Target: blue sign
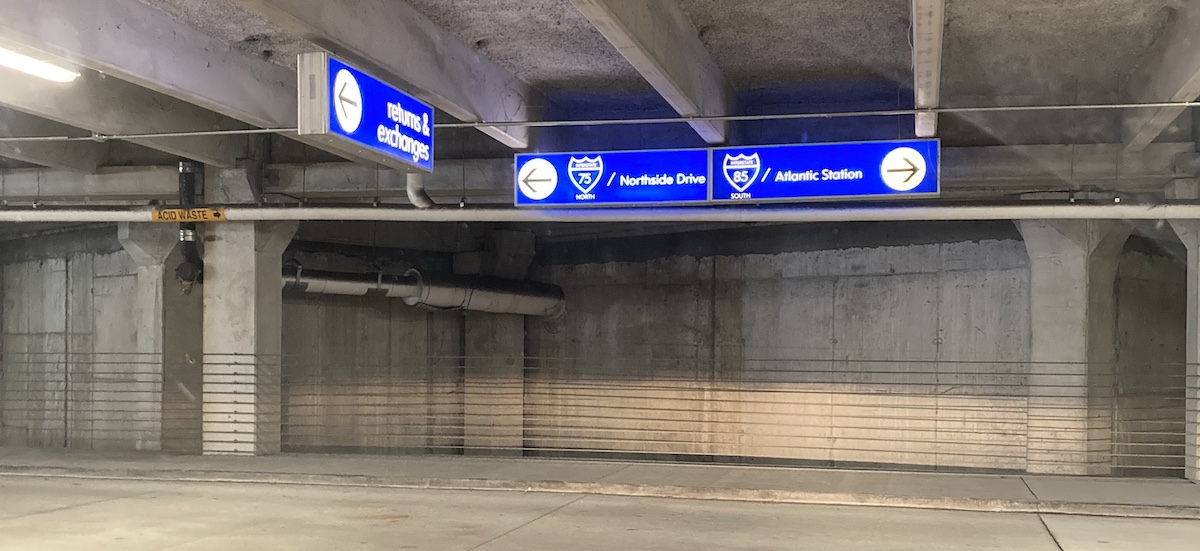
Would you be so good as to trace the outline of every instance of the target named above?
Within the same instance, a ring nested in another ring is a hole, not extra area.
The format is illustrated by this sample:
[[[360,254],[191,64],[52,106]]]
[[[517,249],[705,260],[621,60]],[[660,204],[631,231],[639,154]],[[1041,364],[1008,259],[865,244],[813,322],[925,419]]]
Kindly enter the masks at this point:
[[[710,179],[709,150],[664,150],[658,151],[540,154],[525,154],[516,156],[516,206],[593,206],[703,203],[708,200]]]
[[[426,171],[433,171],[433,150],[434,112],[433,108],[390,85],[324,53],[300,55],[298,74],[300,78],[300,121],[298,134],[332,147],[338,151],[397,168],[415,168]],[[324,88],[319,87],[318,82],[324,82]]]
[[[939,142],[935,140],[906,140],[902,141],[725,148],[713,149],[712,162],[713,166],[712,199],[713,203],[791,201],[806,200],[871,198],[875,199],[935,196],[939,194]]]

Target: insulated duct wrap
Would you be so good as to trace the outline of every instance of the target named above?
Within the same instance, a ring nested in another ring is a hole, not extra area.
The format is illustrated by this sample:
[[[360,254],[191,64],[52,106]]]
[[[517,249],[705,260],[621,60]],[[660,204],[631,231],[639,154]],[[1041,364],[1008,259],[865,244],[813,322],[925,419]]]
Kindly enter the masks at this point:
[[[451,310],[464,310],[494,313],[557,317],[565,311],[565,299],[561,288],[551,285],[527,282],[475,278],[428,281],[419,271],[411,270],[403,276],[368,276],[297,270],[283,277],[283,286],[307,293],[358,296],[377,296],[403,299],[409,306]]]

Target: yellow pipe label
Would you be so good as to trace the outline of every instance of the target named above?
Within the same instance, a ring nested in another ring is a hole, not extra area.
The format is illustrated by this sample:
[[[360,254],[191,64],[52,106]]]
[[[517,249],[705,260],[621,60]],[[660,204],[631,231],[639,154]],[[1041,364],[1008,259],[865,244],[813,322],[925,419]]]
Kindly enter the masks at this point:
[[[166,223],[189,223],[222,222],[226,221],[224,209],[216,208],[192,208],[188,209],[178,208],[166,208],[152,210],[152,221]]]

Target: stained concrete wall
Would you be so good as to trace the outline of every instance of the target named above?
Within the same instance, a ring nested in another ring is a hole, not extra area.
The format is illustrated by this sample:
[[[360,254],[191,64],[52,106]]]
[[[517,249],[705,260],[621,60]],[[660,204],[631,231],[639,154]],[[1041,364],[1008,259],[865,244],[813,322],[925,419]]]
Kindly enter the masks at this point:
[[[1028,256],[1018,235],[992,229],[988,232],[919,232],[956,239],[945,242],[915,241],[889,229],[854,238],[814,239],[804,233],[730,248],[724,236],[699,246],[686,236],[617,252],[569,246],[536,269],[536,277],[565,287],[569,312],[561,320],[525,319],[524,383],[480,386],[500,406],[471,413],[467,376],[473,361],[500,361],[492,334],[465,335],[462,316],[416,311],[397,302],[372,298],[288,297],[285,308],[285,439],[292,450],[450,452],[465,444],[466,427],[491,427],[503,418],[505,435],[523,434],[523,445],[534,453],[616,453],[658,457],[735,457],[829,465],[901,465],[918,468],[1024,470],[1029,452],[1028,411],[1031,330]],[[1127,250],[1113,295],[1119,311],[1118,401],[1110,414],[1116,422],[1114,465],[1140,466],[1176,442],[1153,433],[1180,412],[1173,396],[1160,393],[1179,353],[1183,327],[1178,317],[1179,267],[1166,257]],[[513,404],[524,404],[520,427],[511,423]],[[1149,449],[1126,461],[1124,449]],[[508,345],[504,354],[522,356]]]
[[[539,452],[617,452],[637,455],[763,458],[819,464],[884,464],[953,469],[970,468],[1021,470],[1025,467],[1030,328],[1028,259],[1022,242],[1012,234],[966,236],[935,231],[946,243],[895,239],[889,228],[866,239],[811,239],[812,234],[783,232],[764,245],[730,247],[724,234],[698,247],[684,235],[654,247],[624,247],[626,258],[571,246],[575,258],[551,257],[536,269],[536,278],[564,286],[569,313],[560,320],[526,318],[524,351],[506,344],[513,375],[524,370],[525,380],[502,387],[481,380],[480,395],[503,404],[506,419],[521,411],[520,424],[505,421],[504,434]],[[199,356],[179,353],[156,364],[130,352],[137,350],[136,267],[108,229],[9,242],[0,248],[0,324],[0,444],[188,451],[199,442]],[[469,340],[463,314],[418,310],[384,298],[287,295],[284,308],[283,443],[288,451],[456,453],[465,446],[465,426],[495,426],[485,406],[467,419],[469,356],[483,358],[495,347],[485,334]],[[1114,463],[1130,475],[1153,455],[1171,455],[1153,466],[1168,474],[1176,467],[1183,332],[1183,267],[1168,255],[1126,251],[1114,290],[1118,314]],[[172,287],[163,296],[166,341],[194,340],[200,310],[186,306],[199,297]]]
[[[115,227],[100,227],[87,230],[9,241],[0,250],[0,293],[3,297],[3,313],[0,319],[0,444],[45,447],[154,450],[171,449],[175,431],[188,423],[180,414],[164,422],[163,409],[171,410],[172,397],[164,409],[164,363],[183,364],[187,346],[177,349],[180,357],[169,361],[161,354],[139,353],[139,331],[161,332],[163,327],[141,327],[138,309],[148,306],[139,302],[137,265],[118,243]],[[178,393],[199,393],[198,385],[186,390],[182,381],[171,380]],[[188,410],[199,412],[199,403],[180,396]],[[190,298],[171,299],[177,304],[187,304]]]
[[[524,354],[524,316],[513,314],[496,314],[468,311],[465,316],[465,336],[464,341],[465,361],[463,395],[464,454],[521,456],[523,452],[524,438],[524,373],[526,364]]]
[[[1023,469],[1026,361],[1029,357],[1028,268],[1022,241],[1000,240],[706,257],[683,256],[640,262],[544,266],[541,276],[565,288],[570,306],[566,317],[554,324],[531,321],[526,352],[539,363],[526,381],[526,446],[549,449],[599,449],[641,453],[781,458],[824,464],[890,464],[1001,469]]]
[[[1136,251],[1126,251],[1119,265],[1116,284],[1117,308],[1117,363],[1113,412],[1113,456],[1114,474],[1125,476],[1181,476],[1184,464],[1183,443],[1186,324],[1186,267],[1180,258],[1161,252],[1148,254]]]
[[[412,308],[397,300],[375,297],[346,297],[287,294],[284,303],[283,350],[283,450],[288,451],[403,453],[459,453],[463,444],[463,316],[459,313],[434,312]]]
[[[187,290],[173,279],[173,270],[184,259],[181,247],[169,257],[164,267],[168,274],[162,295],[164,353],[162,367],[162,447],[164,451],[185,454],[199,454],[202,448],[203,344],[203,295],[199,286]]]
[[[674,251],[671,257],[584,263],[577,254],[541,267],[538,276],[565,287],[569,304],[567,317],[553,323],[530,320],[526,353],[533,366],[526,380],[526,445],[534,449],[624,452],[634,455],[734,456],[830,465],[902,465],[923,468],[1025,470],[1029,451],[1028,414],[1031,333],[1028,255],[1020,238],[1005,235],[951,242],[870,246],[894,238],[876,235],[849,247],[828,247],[835,240],[798,231],[796,237],[816,250],[722,254],[721,248],[677,242],[655,248]],[[1112,462],[1121,475],[1162,475],[1181,464],[1183,308],[1183,266],[1167,254],[1143,254],[1133,245],[1122,254],[1119,277],[1111,292],[1118,314],[1116,377],[1109,380],[1119,398],[1101,414],[1114,419]]]

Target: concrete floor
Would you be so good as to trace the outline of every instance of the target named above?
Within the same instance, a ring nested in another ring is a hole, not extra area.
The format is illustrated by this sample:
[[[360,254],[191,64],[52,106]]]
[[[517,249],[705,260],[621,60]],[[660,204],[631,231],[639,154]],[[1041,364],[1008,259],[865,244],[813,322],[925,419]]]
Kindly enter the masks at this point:
[[[435,549],[441,550],[618,549],[708,550],[739,549],[939,550],[952,549],[1035,550],[1039,551],[1194,550],[1200,538],[1200,521],[1125,519],[1018,514],[928,511],[862,507],[839,507],[529,493],[398,489],[228,483],[109,480],[0,476],[0,551],[218,549],[226,550]]]
[[[407,489],[497,490],[620,497],[657,497],[820,505],[857,505],[947,509],[968,512],[1063,513],[1099,516],[1200,519],[1200,485],[1184,480],[1125,479],[1022,475],[978,475],[678,464],[479,457],[282,455],[262,457],[222,457],[176,456],[151,453],[109,453],[0,447],[0,475],[31,475],[110,479],[145,479],[202,482],[261,482],[384,487]]]

